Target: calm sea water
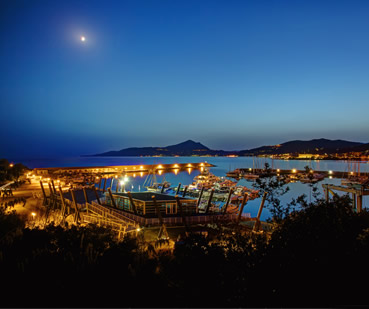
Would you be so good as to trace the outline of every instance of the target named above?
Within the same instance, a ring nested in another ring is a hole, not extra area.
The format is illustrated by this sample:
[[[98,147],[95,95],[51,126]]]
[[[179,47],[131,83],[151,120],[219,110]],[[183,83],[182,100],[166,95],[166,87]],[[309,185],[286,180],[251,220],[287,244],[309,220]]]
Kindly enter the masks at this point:
[[[343,161],[336,161],[284,160],[274,160],[261,158],[243,157],[230,158],[226,157],[67,157],[65,158],[42,159],[24,160],[21,162],[30,168],[49,167],[103,166],[122,165],[131,165],[190,163],[207,162],[216,166],[209,170],[217,176],[226,176],[226,173],[237,168],[246,168],[254,166],[262,168],[266,162],[273,168],[288,169],[304,169],[305,166],[309,166],[315,170],[334,171],[347,172],[359,166],[361,172],[369,172],[369,162],[354,163]],[[164,178],[170,182],[172,186],[177,186],[180,182],[183,186],[190,184],[195,176],[200,172],[196,170],[192,170],[190,174],[186,170],[177,174],[171,173],[166,173],[156,178],[160,181]],[[311,189],[308,185],[297,182],[288,184],[291,190],[280,199],[284,203],[290,202],[293,197],[296,197],[304,193],[310,200]],[[127,190],[137,191],[143,190],[143,186],[146,176],[138,177],[130,177],[126,187]],[[244,212],[250,213],[252,217],[256,216],[260,203],[260,198],[249,202],[245,207]],[[329,179],[327,178],[316,185],[323,193],[321,185],[325,183],[340,184],[341,180],[337,178]],[[241,179],[238,184],[252,188],[252,182]],[[263,210],[261,219],[264,220],[270,217],[270,213],[267,208]],[[363,203],[365,208],[369,206],[369,198],[365,197]]]

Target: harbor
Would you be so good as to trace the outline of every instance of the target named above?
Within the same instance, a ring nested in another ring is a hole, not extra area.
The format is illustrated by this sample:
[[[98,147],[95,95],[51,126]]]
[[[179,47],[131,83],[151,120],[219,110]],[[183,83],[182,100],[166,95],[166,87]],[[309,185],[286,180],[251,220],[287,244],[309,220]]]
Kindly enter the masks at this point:
[[[188,161],[180,163],[120,165],[109,166],[97,165],[90,167],[35,168],[30,176],[39,181],[44,205],[61,211],[63,220],[68,217],[75,223],[98,223],[112,227],[120,238],[127,233],[136,233],[141,229],[169,229],[180,226],[185,230],[190,226],[195,229],[202,225],[217,222],[224,225],[233,224],[251,227],[248,222],[257,222],[267,230],[268,226],[262,219],[268,211],[264,206],[266,196],[262,196],[251,184],[257,179],[268,176],[288,177],[288,182],[314,183],[326,180],[337,180],[327,189],[327,182],[320,186],[323,191],[334,195],[333,189],[345,188],[349,185],[357,185],[358,178],[367,179],[368,172],[364,171],[359,173],[352,171],[300,169],[272,169],[238,168],[230,172],[223,172],[223,177],[212,174],[219,166],[213,163]],[[359,211],[365,206],[362,198],[355,188],[355,206]],[[252,215],[249,211],[251,204],[256,209]],[[133,185],[133,181],[139,181],[139,185]],[[249,179],[247,175],[258,175]],[[252,223],[251,230],[256,225]]]

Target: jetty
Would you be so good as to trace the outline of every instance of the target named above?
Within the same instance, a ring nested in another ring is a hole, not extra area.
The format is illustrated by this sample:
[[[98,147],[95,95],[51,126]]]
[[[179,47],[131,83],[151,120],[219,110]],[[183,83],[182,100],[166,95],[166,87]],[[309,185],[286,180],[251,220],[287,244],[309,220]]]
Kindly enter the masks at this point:
[[[70,167],[54,167],[36,168],[33,170],[35,175],[42,176],[50,177],[54,176],[70,174],[81,174],[110,175],[114,176],[117,175],[121,175],[139,173],[148,173],[153,171],[162,172],[167,172],[171,171],[176,172],[183,170],[190,169],[199,169],[209,167],[215,167],[211,164],[206,162],[200,162],[198,163],[184,163],[162,164],[155,164],[149,165],[145,164],[137,165],[120,165],[112,166]]]
[[[249,167],[245,168],[239,168],[234,170],[227,173],[227,177],[236,178],[246,178],[250,175],[257,175],[260,177],[273,175],[277,176],[288,175],[293,175],[298,176],[305,175],[308,173],[314,174],[318,174],[325,178],[342,178],[359,177],[357,176],[364,177],[369,177],[369,172],[365,172],[351,171],[349,172],[345,171],[323,170],[317,170],[309,169],[308,171],[304,169],[302,170],[294,168],[290,169],[270,169],[266,170],[261,168],[256,168]]]

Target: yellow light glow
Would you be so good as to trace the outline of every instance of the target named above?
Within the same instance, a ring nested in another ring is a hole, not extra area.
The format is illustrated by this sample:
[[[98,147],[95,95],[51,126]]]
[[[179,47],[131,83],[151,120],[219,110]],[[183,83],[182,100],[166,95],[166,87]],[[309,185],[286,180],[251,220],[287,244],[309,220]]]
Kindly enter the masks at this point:
[[[134,172],[133,177],[136,177],[136,173],[135,174]]]
[[[156,168],[161,169],[164,167],[162,165],[157,165],[159,166]]]
[[[192,164],[189,164],[186,166],[191,167],[192,167]]]
[[[139,232],[142,230],[139,228],[137,228],[136,231]]]
[[[189,168],[187,169],[189,174],[191,174],[192,170],[192,168]]]
[[[204,166],[204,163],[201,163],[200,166]]]
[[[115,177],[116,178],[118,178],[117,174]]]
[[[162,175],[162,172],[164,171],[160,170],[158,172],[159,175]]]
[[[280,169],[277,169],[278,174],[280,171]]]
[[[249,168],[249,171],[253,170],[251,169],[253,168]]]
[[[140,176],[143,177],[143,172],[140,172]]]
[[[292,169],[292,173],[296,173],[298,171],[296,169]]]
[[[174,168],[178,168],[179,167],[177,163],[176,165],[175,163]]]
[[[14,165],[12,162],[9,166],[9,167],[13,167]]]
[[[328,173],[330,174],[333,174],[333,171],[331,170],[330,169]]]
[[[175,176],[176,175],[177,175],[179,171],[179,169],[174,169]]]
[[[143,169],[143,166],[140,166],[140,169]]]
[[[34,219],[36,215],[36,214],[37,213],[33,212],[31,214]]]
[[[353,175],[355,173],[351,171],[350,174]]]

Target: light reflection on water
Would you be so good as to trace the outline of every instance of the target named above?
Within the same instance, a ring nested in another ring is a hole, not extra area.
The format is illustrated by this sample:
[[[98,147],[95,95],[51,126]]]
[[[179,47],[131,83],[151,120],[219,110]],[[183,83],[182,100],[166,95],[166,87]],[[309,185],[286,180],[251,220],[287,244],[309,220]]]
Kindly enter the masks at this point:
[[[259,168],[263,168],[265,163],[269,163],[270,167],[277,169],[294,169],[303,170],[306,165],[315,170],[329,171],[328,170],[344,172],[346,173],[354,168],[360,168],[360,172],[369,172],[369,162],[355,163],[350,163],[346,161],[333,161],[289,160],[273,160],[266,158],[238,157],[234,158],[222,157],[70,157],[68,158],[38,159],[36,160],[23,160],[22,163],[31,168],[42,167],[102,166],[125,165],[171,164],[182,163],[192,163],[207,162],[216,166],[209,170],[217,176],[225,176],[227,172],[239,168],[247,168],[252,167]],[[198,175],[200,171],[190,167],[185,170],[174,170],[169,173],[163,173],[157,176],[158,182],[163,181],[164,177],[170,183],[172,187],[176,187],[179,183],[186,185],[192,183],[194,177]],[[292,198],[305,193],[309,202],[310,196],[310,186],[297,182],[288,184],[290,191],[281,198],[282,203],[290,202]],[[143,191],[143,184],[146,178],[146,174],[140,173],[130,177],[126,185],[126,190]],[[256,216],[260,203],[260,198],[253,201],[249,201],[245,207],[244,212],[250,212],[252,217]],[[340,185],[341,180],[337,178],[329,179],[328,178],[316,184],[319,190],[323,194],[322,183],[330,183]],[[269,210],[264,209],[261,218],[263,221],[270,216]],[[251,188],[252,182],[241,179],[238,184],[245,185]],[[369,196],[363,198],[363,207],[369,207]],[[112,188],[115,189],[115,183]]]

